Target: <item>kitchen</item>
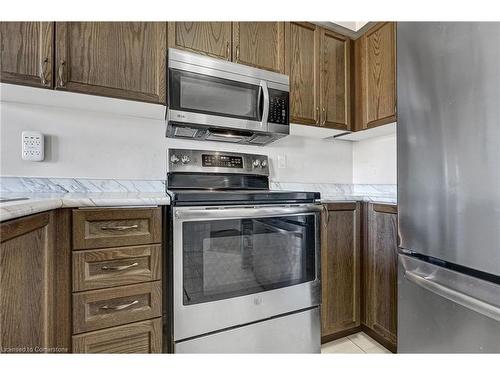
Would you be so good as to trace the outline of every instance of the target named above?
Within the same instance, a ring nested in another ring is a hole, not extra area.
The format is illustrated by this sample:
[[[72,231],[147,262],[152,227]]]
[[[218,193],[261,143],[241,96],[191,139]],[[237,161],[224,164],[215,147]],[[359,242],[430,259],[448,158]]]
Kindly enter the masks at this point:
[[[469,243],[483,235],[483,245],[495,244],[495,232],[487,226],[482,233],[469,229],[471,219],[448,222],[462,213],[453,204],[466,203],[473,186],[444,168],[451,162],[465,176],[480,176],[492,183],[479,193],[494,194],[495,180],[483,171],[471,170],[471,163],[490,165],[481,155],[467,162],[459,153],[463,138],[449,137],[448,153],[437,153],[445,128],[432,132],[412,106],[424,106],[433,89],[427,71],[420,71],[419,60],[439,45],[442,53],[452,32],[468,40],[481,33],[500,38],[498,24],[424,24],[404,22],[224,22],[70,22],[48,21],[0,23],[2,42],[1,91],[1,240],[2,290],[0,346],[5,353],[43,348],[42,352],[93,353],[499,353],[497,256],[490,250],[491,262],[470,256],[454,235]],[[439,72],[443,58],[464,58],[462,69],[470,62],[450,47],[448,55],[435,54],[433,82],[442,76],[443,96],[463,100],[456,90],[462,84]],[[421,304],[435,303],[435,311],[453,323],[469,321],[462,332],[449,330],[440,317],[430,321]],[[494,80],[483,81],[490,98],[498,94]],[[432,247],[447,242],[457,250],[450,254]],[[483,210],[486,217],[496,223],[494,207]],[[438,235],[433,225],[444,225],[445,231]],[[438,215],[425,200],[444,210]],[[491,124],[487,131],[498,135],[498,128]],[[420,131],[406,125],[410,122],[420,124]],[[478,56],[496,57],[480,49]],[[464,129],[469,139],[478,139]]]

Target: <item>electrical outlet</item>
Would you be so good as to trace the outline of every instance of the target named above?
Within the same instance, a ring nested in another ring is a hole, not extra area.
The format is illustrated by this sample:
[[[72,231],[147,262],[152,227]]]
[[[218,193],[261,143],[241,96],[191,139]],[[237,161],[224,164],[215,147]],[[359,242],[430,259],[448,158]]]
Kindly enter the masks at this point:
[[[22,159],[30,161],[44,161],[44,137],[42,133],[35,131],[22,131]]]

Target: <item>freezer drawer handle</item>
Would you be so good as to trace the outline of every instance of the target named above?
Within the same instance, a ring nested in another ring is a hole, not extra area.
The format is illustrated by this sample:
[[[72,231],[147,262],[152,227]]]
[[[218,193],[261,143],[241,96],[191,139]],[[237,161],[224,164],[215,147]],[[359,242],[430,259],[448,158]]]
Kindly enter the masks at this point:
[[[415,273],[410,271],[405,271],[405,278],[430,291],[467,308],[489,317],[500,322],[500,308],[450,288],[430,280]]]

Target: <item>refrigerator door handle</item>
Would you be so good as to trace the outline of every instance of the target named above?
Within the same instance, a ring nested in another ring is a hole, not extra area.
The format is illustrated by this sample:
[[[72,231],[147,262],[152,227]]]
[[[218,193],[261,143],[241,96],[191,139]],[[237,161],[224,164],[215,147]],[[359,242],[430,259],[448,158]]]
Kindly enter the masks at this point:
[[[405,270],[405,278],[421,287],[467,308],[481,314],[500,322],[500,307],[492,305],[483,301],[443,285],[425,277],[419,275],[409,270]]]

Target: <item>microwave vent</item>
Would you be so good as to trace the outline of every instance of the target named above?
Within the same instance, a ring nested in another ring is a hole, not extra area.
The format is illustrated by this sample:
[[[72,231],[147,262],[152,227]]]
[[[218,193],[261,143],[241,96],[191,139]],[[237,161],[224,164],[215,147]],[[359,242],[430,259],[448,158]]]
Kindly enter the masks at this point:
[[[181,127],[177,126],[175,127],[174,136],[176,137],[189,138],[193,138],[195,137],[198,130],[195,128],[185,127]]]
[[[262,145],[266,144],[272,140],[273,136],[271,135],[260,135],[260,134],[255,136],[248,142],[252,144],[257,144]]]

